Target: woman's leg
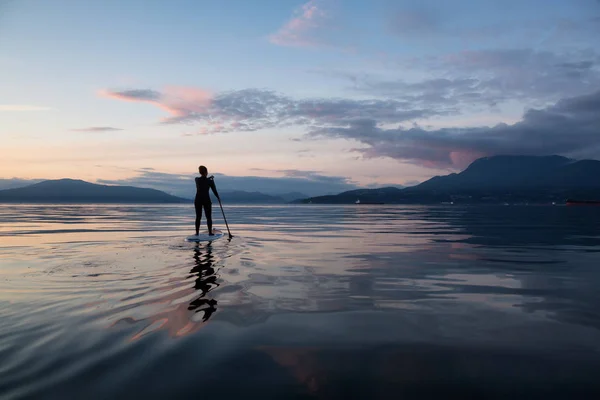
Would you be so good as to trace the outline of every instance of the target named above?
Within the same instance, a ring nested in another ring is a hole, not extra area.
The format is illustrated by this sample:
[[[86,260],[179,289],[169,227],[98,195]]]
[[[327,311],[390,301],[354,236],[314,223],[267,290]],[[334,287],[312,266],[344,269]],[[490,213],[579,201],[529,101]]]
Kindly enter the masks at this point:
[[[209,202],[204,204],[204,211],[206,215],[207,225],[209,233],[210,234],[212,235],[213,231],[212,230],[212,203]]]
[[[198,235],[202,216],[202,204],[200,203],[195,202],[194,204],[195,206],[196,217],[195,222],[195,229],[196,235]]]

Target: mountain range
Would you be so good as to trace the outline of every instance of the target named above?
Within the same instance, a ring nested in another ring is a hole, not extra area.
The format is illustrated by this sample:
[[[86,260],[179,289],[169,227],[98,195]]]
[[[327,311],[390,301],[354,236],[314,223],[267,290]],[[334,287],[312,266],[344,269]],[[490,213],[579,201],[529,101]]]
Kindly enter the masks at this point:
[[[60,179],[58,180],[49,180],[22,187],[0,190],[0,202],[7,203],[188,203],[194,200],[174,196],[158,190],[128,186],[102,185],[74,179]],[[275,196],[256,192],[236,191],[220,192],[220,197],[229,203],[258,204],[282,204],[306,197],[303,193],[287,193]]]
[[[600,160],[575,160],[559,156],[495,156],[477,159],[462,172],[432,178],[416,186],[406,188],[388,187],[373,189],[357,189],[334,195],[307,198],[302,193],[291,193],[274,196],[258,192],[232,191],[220,193],[222,200],[228,203],[261,204],[305,203],[324,204],[376,203],[403,204],[476,203],[539,203],[564,202],[568,199],[585,200],[600,200]],[[138,187],[101,185],[73,179],[47,180],[20,188],[0,190],[0,202],[8,203],[188,203],[193,200],[174,196],[158,190]]]
[[[302,203],[323,203],[340,204],[359,203],[418,204],[451,202],[474,203],[539,203],[564,202],[568,199],[600,200],[600,160],[575,160],[559,156],[496,156],[477,159],[462,172],[432,178],[416,186],[403,189],[393,188],[367,189],[353,190],[330,196],[322,196],[303,199]]]
[[[276,195],[265,194],[260,192],[236,191],[225,191],[223,192],[219,191],[220,197],[228,203],[245,204],[284,204],[308,197],[301,193],[297,193],[295,192]],[[213,201],[217,201],[214,198]],[[214,197],[212,194],[211,197]]]
[[[9,203],[180,203],[189,202],[190,200],[170,195],[159,190],[126,186],[114,186],[94,184],[80,180],[68,179],[49,180],[19,188],[0,190],[0,202]]]

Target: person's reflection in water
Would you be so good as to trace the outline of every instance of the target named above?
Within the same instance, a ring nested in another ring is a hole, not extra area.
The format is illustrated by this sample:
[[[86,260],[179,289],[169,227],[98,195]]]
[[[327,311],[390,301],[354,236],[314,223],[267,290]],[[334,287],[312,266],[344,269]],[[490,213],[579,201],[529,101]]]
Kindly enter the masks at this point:
[[[188,310],[198,312],[202,311],[204,314],[202,320],[206,322],[216,310],[217,301],[213,299],[209,299],[205,298],[210,291],[220,285],[217,281],[216,269],[213,267],[214,257],[212,254],[212,242],[203,247],[198,242],[194,248],[194,256],[195,264],[190,272],[196,277],[194,287],[195,289],[200,291],[201,295],[189,304]],[[201,250],[205,250],[204,254]]]

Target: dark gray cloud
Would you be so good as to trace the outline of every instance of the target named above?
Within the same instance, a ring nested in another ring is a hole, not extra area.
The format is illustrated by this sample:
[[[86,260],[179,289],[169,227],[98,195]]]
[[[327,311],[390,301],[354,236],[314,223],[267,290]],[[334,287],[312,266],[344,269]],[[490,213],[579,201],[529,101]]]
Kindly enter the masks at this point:
[[[133,90],[113,91],[107,93],[112,97],[117,98],[122,100],[135,101],[159,101],[163,95],[161,93],[153,90],[145,89],[131,89]]]
[[[449,128],[434,130],[425,130],[421,128],[403,129],[386,129],[379,127],[376,121],[372,119],[355,120],[347,126],[314,129],[309,136],[353,139],[366,146],[355,150],[367,157],[386,157],[413,162],[420,165],[438,168],[461,168],[478,157],[501,154],[516,154],[539,155],[558,154],[579,158],[583,157],[600,158],[600,91],[591,94],[564,99],[549,107],[542,109],[532,109],[526,112],[521,121],[512,125],[500,124],[493,127],[461,128]]]
[[[233,191],[247,191],[252,192],[256,191],[274,195],[297,192],[312,196],[337,193],[357,188],[357,186],[347,178],[322,175],[315,171],[306,171],[286,170],[285,177],[231,176],[220,174],[214,174],[217,187],[220,192]],[[99,180],[98,183],[109,184],[128,185],[140,187],[148,187],[164,191],[168,193],[191,199],[195,195],[194,175],[162,173],[144,168],[137,171],[138,175],[130,178],[115,180]]]
[[[121,131],[124,129],[107,126],[101,126],[99,127],[92,127],[84,128],[72,129],[72,131],[79,132],[106,132],[117,131]]]
[[[178,98],[167,90],[163,93],[141,90],[113,92],[112,97],[147,102],[157,106],[169,113],[163,124],[199,124],[197,134],[253,131],[291,126],[304,127],[309,134],[303,140],[320,137],[355,139],[364,146],[355,149],[365,157],[389,157],[435,168],[459,168],[479,156],[498,154],[561,154],[575,156],[597,157],[597,147],[588,127],[596,121],[586,121],[581,109],[567,117],[565,113],[567,103],[588,98],[584,94],[600,88],[600,56],[592,50],[571,50],[561,53],[528,49],[497,49],[471,51],[402,61],[401,67],[429,72],[434,78],[411,82],[403,79],[392,79],[357,73],[343,73],[338,76],[352,83],[351,90],[361,98],[319,98],[297,99],[266,89],[247,89],[211,94],[195,89],[183,88]],[[506,104],[535,108],[525,114],[522,121],[513,125],[502,124],[492,127],[432,129],[414,125],[415,121],[437,116],[453,115],[475,111],[496,111]],[[412,123],[410,130],[399,124]],[[572,100],[558,101],[566,96]]]
[[[361,143],[363,147],[355,149],[365,157],[389,157],[435,168],[461,168],[477,157],[496,154],[562,154],[572,156],[597,157],[598,116],[600,111],[594,101],[600,92],[561,100],[552,106],[530,110],[524,114],[522,121],[512,125],[500,124],[494,127],[452,128],[429,130],[414,124],[411,129],[404,128],[398,123],[446,113],[455,113],[466,104],[484,104],[491,106],[501,99],[515,99],[521,93],[536,97],[530,93],[537,93],[539,102],[544,103],[562,90],[566,93],[584,91],[583,85],[567,85],[564,81],[557,87],[533,80],[534,88],[520,88],[507,71],[504,77],[509,81],[504,81],[497,76],[483,80],[479,78],[451,78],[433,79],[420,82],[365,83],[365,88],[391,96],[396,92],[404,96],[394,99],[355,100],[351,99],[293,99],[269,90],[251,89],[221,93],[202,104],[188,105],[179,103],[177,111],[166,123],[198,122],[203,124],[202,133],[255,130],[292,125],[305,127],[309,133],[305,138],[318,138],[322,137],[352,139]],[[451,61],[459,65],[472,65],[473,71],[497,68],[519,74],[518,66],[530,58],[533,64],[549,63],[571,80],[573,72],[586,74],[595,70],[596,61],[576,59],[565,60],[550,54],[534,55],[529,51],[483,52],[463,54]],[[304,171],[301,177],[285,171],[278,171],[290,179],[303,179],[303,183],[317,183],[318,171]],[[160,182],[147,181],[151,186],[165,181],[155,172],[145,171],[140,179],[160,178]],[[586,107],[598,110],[596,114],[584,111]],[[267,185],[265,190],[272,194],[273,186]],[[168,104],[165,108],[172,109],[174,105]],[[236,180],[233,176],[225,180]]]

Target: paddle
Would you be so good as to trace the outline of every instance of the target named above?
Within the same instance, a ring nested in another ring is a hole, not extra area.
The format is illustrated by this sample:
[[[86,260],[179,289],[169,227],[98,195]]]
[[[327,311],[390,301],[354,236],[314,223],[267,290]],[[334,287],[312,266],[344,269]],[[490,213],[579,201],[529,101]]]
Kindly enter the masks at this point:
[[[233,237],[233,236],[230,231],[225,215],[220,198],[218,198],[219,203],[223,216],[227,229],[229,235],[229,239],[232,239]]]
[[[230,240],[231,238],[232,240],[233,236],[230,231],[225,215],[220,198],[221,197],[217,197],[222,213],[227,229],[229,237]],[[214,180],[214,176],[211,176],[210,179]]]

